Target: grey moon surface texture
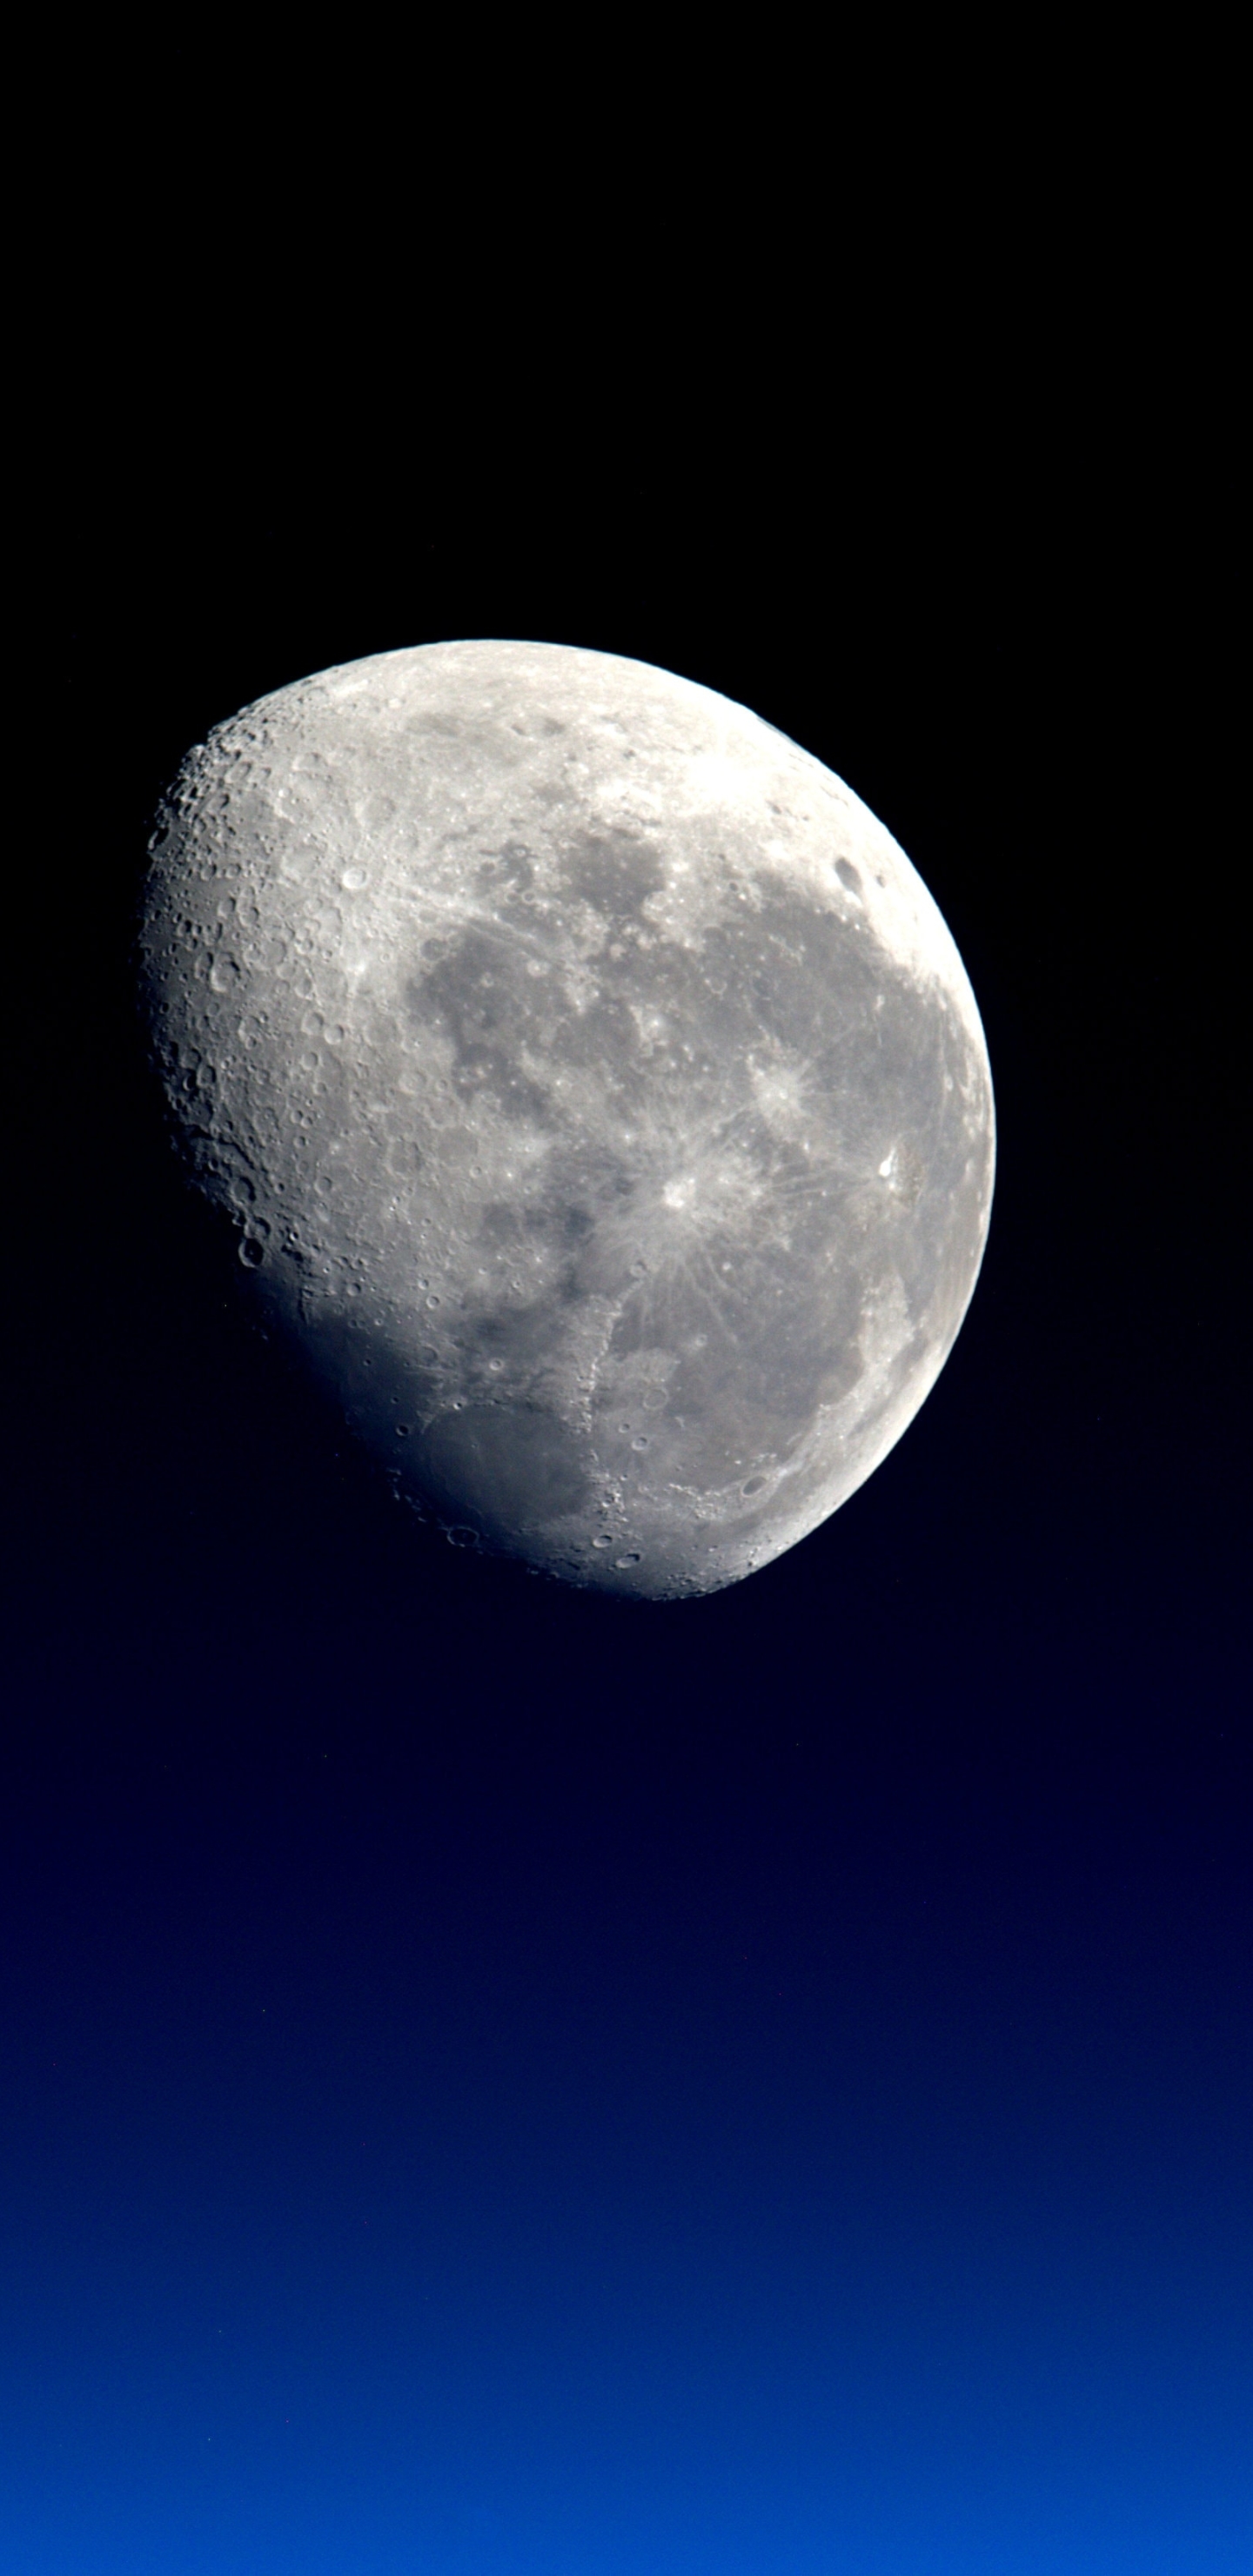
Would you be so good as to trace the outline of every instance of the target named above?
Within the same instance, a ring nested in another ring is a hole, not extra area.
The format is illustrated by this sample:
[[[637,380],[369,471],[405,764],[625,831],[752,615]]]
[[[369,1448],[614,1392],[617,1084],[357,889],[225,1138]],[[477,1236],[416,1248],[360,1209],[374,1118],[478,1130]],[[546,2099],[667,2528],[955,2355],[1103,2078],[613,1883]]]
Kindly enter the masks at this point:
[[[157,817],[140,939],[144,995],[159,1070],[194,1180],[231,1218],[256,1292],[410,1502],[458,1541],[513,1555],[570,1582],[658,1600],[730,1585],[804,1538],[871,1475],[925,1400],[960,1329],[984,1251],[994,1181],[994,1103],[983,1029],[959,954],[932,897],[887,830],[833,773],[743,706],[650,664],[565,646],[474,639],[385,653],[286,686],[225,722],[190,752]]]

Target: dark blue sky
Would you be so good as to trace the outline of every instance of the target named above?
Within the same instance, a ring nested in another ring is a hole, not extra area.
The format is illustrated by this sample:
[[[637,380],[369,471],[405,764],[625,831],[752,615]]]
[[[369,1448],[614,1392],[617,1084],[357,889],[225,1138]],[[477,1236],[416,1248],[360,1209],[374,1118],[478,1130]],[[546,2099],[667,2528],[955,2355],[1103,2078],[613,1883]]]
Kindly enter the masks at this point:
[[[1212,996],[1223,858],[1178,647],[1151,634],[1148,573],[1096,459],[1045,490],[1015,449],[944,490],[878,469],[841,513],[814,452],[723,483],[691,449],[582,483],[458,474],[286,488],[237,429],[230,479],[152,444],[115,503],[86,471],[55,523],[58,837],[40,839],[21,966],[12,1396],[11,1619],[0,1819],[0,2572],[20,2576],[1237,2576],[1253,2554],[1251,1808],[1240,1515],[1246,1480],[1231,1377],[1243,1303],[1229,1026]],[[480,632],[571,640],[660,662],[745,701],[842,773],[899,836],[953,927],[983,1011],[997,1088],[1001,1164],[986,1267],[953,1359],[906,1439],[843,1513],[762,1575],[704,1603],[624,1608],[461,1556],[409,1525],[249,1319],[229,1259],[168,1168],[132,1022],[126,946],[148,811],[184,748],[243,702],[306,671],[402,643]]]

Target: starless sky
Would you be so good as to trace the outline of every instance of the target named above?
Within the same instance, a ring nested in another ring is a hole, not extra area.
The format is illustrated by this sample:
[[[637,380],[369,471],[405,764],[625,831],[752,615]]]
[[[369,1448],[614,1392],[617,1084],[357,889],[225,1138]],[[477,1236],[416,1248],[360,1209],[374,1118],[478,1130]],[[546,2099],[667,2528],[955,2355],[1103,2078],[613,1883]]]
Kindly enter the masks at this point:
[[[54,791],[25,881],[35,918],[10,967],[22,1049],[12,1113],[11,1618],[0,1818],[0,2570],[20,2576],[1234,2576],[1250,2553],[1250,1770],[1233,1531],[1244,1486],[1229,1386],[1235,1211],[1226,1026],[1210,995],[1199,777],[1178,664],[1154,659],[1136,545],[1079,461],[1064,489],[1011,469],[918,486],[883,466],[841,498],[818,455],[771,452],[726,480],[690,445],[586,478],[458,471],[285,479],[241,445],[232,467],[145,450],[119,494],[88,479],[57,520]],[[627,1605],[551,1587],[415,1529],[251,1320],[168,1160],[133,1023],[127,949],[149,811],[186,746],[249,699],[335,661],[458,634],[567,640],[660,663],[746,703],[841,774],[897,836],[942,908],[974,983],[996,1082],[1000,1156],[989,1252],[958,1346],[917,1421],[861,1493],[801,1547],[733,1590],[692,1605]]]

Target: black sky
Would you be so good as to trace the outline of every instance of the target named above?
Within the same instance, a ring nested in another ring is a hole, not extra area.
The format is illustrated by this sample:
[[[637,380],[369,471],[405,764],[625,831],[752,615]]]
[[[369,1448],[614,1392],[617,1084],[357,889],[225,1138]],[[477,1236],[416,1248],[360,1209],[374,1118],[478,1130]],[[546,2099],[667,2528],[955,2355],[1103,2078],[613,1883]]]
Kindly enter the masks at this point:
[[[1217,786],[1225,685],[1196,642],[1198,531],[1138,420],[1136,367],[1084,338],[1066,381],[991,362],[963,401],[931,365],[867,421],[863,395],[729,426],[716,383],[606,434],[600,384],[528,438],[498,402],[442,433],[384,404],[376,435],[343,446],[292,405],[191,437],[167,415],[97,449],[65,439],[40,527],[46,795],[23,857],[9,995],[20,1035],[11,1095],[10,1638],[1,1802],[3,2442],[13,2460],[14,2570],[551,2570],[555,2576],[1235,2570],[1250,2539],[1250,1764],[1238,1388],[1246,1258],[1237,1025],[1222,997],[1235,866]],[[698,1605],[606,1604],[455,1553],[411,1526],[269,1344],[169,1164],[135,1026],[127,949],[150,811],[184,749],[247,700],[334,661],[459,634],[537,637],[642,657],[743,700],[841,774],[901,840],[954,930],[984,1017],[998,1102],[999,1176],[985,1268],[953,1358],[905,1440],[841,1514],[763,1575]]]

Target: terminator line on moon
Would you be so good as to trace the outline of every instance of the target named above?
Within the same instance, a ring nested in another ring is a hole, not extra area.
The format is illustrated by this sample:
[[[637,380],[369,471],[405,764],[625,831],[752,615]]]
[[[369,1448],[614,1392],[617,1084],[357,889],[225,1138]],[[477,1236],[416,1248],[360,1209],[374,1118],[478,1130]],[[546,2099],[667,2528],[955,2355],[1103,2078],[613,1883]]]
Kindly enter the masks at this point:
[[[581,1584],[658,1599],[730,1585],[806,1536],[869,1476],[923,1403],[957,1335],[983,1257],[994,1174],[990,1068],[973,994],[941,913],[892,837],[833,773],[742,706],[662,669],[590,650],[469,640],[383,654],[286,686],[225,723],[189,754],[158,818],[140,942],[153,1046],[198,1186],[233,1217],[255,1287],[408,1498],[457,1535]]]

